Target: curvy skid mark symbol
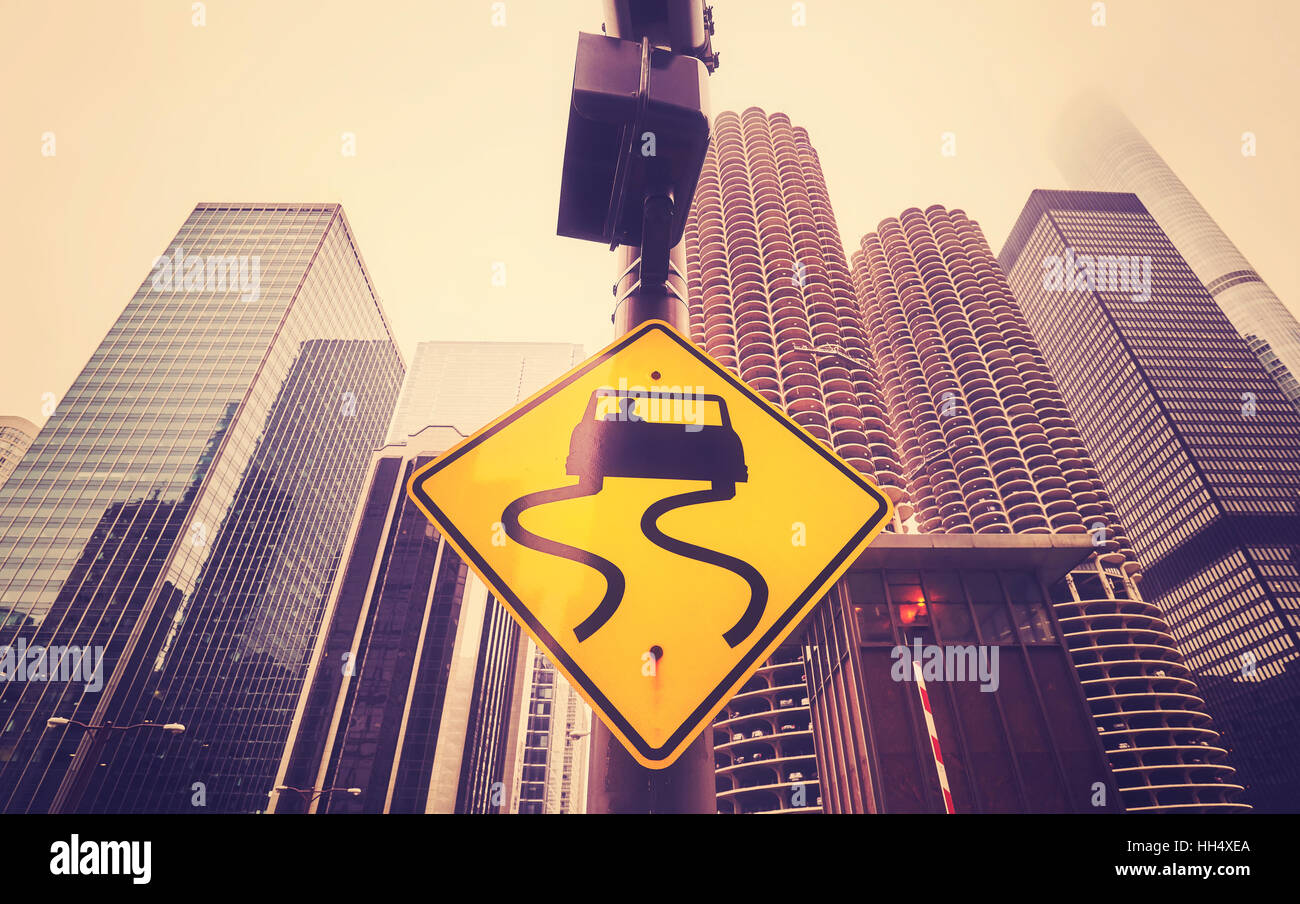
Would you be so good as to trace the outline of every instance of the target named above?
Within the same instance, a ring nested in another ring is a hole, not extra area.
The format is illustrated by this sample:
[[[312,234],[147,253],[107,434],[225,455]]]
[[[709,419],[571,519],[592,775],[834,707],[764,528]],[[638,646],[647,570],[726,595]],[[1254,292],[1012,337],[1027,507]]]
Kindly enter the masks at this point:
[[[503,511],[502,520],[506,532],[509,537],[527,548],[580,563],[595,569],[606,579],[607,589],[597,609],[575,629],[577,640],[583,641],[606,623],[621,603],[626,584],[624,575],[616,565],[593,553],[548,539],[529,531],[520,524],[519,517],[522,512],[535,506],[594,495],[602,489],[604,482],[598,479],[592,481],[584,478],[576,485],[531,493],[517,499]]]
[[[565,472],[579,477],[579,484],[526,494],[505,507],[501,520],[508,536],[525,547],[587,565],[606,578],[607,589],[597,608],[573,630],[580,643],[606,624],[618,609],[626,590],[626,579],[617,565],[593,553],[541,537],[520,525],[520,514],[535,506],[596,495],[608,477],[710,481],[711,488],[673,495],[649,506],[639,522],[645,538],[668,552],[731,571],[749,583],[750,600],[738,622],[722,636],[734,648],[757,628],[768,601],[768,588],[759,571],[743,560],[668,536],[657,526],[660,517],[678,508],[735,498],[735,485],[748,479],[740,439],[732,428],[724,399],[713,394],[688,398],[686,393],[599,389],[591,394],[584,417],[573,431]],[[716,405],[718,424],[702,425],[694,421],[690,431],[670,417],[655,419],[660,412],[684,412],[702,404]],[[615,400],[614,409],[600,414],[602,398]]]
[[[648,508],[641,519],[641,529],[644,535],[658,546],[670,552],[734,572],[749,584],[751,593],[750,601],[739,621],[723,635],[730,647],[735,647],[757,627],[767,603],[768,589],[764,579],[752,565],[737,558],[668,536],[659,529],[657,522],[667,512],[685,506],[732,499],[735,495],[735,484],[715,482],[712,488],[675,495],[655,503]]]

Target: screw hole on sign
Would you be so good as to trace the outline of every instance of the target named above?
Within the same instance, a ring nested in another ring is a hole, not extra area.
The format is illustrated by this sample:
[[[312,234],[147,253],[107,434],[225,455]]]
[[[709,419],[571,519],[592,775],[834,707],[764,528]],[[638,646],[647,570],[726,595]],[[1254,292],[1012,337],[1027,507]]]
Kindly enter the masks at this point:
[[[658,380],[662,377],[659,371],[656,370],[651,372],[650,376],[652,380]]]
[[[663,648],[659,644],[651,647],[649,651],[656,662],[662,658],[663,654]]]

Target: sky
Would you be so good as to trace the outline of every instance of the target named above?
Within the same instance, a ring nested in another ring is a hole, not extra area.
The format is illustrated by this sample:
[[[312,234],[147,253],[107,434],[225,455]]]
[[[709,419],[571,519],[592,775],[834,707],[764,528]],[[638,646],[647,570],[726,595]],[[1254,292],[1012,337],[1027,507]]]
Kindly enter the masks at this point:
[[[424,339],[574,341],[594,353],[611,340],[613,257],[605,246],[554,236],[576,33],[600,31],[601,0],[352,0],[114,0],[0,0],[0,260],[6,280],[0,310],[0,411],[43,423],[42,406],[64,393],[197,202],[204,201],[341,202],[405,357]],[[1300,314],[1300,270],[1294,212],[1300,205],[1297,29],[1300,5],[1289,0],[946,0],[714,0],[720,67],[711,79],[712,109],[783,111],[808,130],[819,153],[842,235],[850,249],[882,219],[936,203],[965,210],[983,226],[996,254],[1033,188],[1065,187],[1047,151],[1049,130],[1083,92],[1110,96],[1120,105],[1292,311]],[[1257,155],[1242,156],[1242,132],[1256,134]],[[941,154],[944,133],[955,133],[955,156]],[[354,135],[355,156],[344,154],[344,132]]]

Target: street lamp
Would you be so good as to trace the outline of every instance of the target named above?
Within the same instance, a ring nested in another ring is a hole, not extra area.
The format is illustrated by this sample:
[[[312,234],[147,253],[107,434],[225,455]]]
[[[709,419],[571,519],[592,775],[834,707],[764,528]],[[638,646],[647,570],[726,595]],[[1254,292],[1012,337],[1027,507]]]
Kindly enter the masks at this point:
[[[144,722],[120,726],[109,721],[94,724],[64,717],[49,717],[46,724],[49,729],[74,726],[81,728],[89,737],[89,741],[82,740],[81,744],[86,746],[82,756],[73,755],[76,759],[61,783],[50,806],[50,813],[74,812],[79,805],[91,778],[91,771],[85,764],[97,762],[107,743],[108,738],[112,732],[127,732],[140,729],[159,729],[171,735],[180,735],[186,732],[186,725],[179,723],[166,723]]]
[[[286,785],[278,785],[273,790],[278,793],[287,792],[293,792],[303,795],[306,803],[310,805],[316,798],[335,792],[344,792],[355,797],[359,797],[363,790],[358,787],[334,787],[323,789],[307,789],[291,787]]]
[[[62,717],[52,717],[47,720],[47,727],[52,728],[74,725],[91,732],[106,729],[120,731],[126,731],[143,728],[158,728],[175,735],[183,734],[186,730],[186,725],[179,723],[168,723],[162,724],[150,722],[137,723],[124,726],[117,726],[110,722],[95,725]]]

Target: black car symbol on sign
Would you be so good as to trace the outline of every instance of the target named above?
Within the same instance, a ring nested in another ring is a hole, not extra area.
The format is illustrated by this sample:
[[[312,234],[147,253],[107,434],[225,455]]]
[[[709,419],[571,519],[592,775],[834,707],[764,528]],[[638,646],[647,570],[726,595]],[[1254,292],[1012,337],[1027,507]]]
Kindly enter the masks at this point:
[[[658,479],[687,479],[737,483],[746,482],[748,476],[740,438],[732,428],[725,401],[717,395],[695,395],[628,390],[600,389],[592,393],[583,418],[573,431],[565,473],[587,479],[614,477]],[[703,424],[711,409],[717,411],[719,424]]]
[[[729,570],[741,577],[750,586],[750,600],[738,622],[722,636],[734,648],[758,627],[769,595],[765,580],[753,566],[734,557],[671,537],[659,530],[658,521],[664,514],[677,508],[735,498],[737,484],[749,480],[741,441],[731,425],[725,401],[719,396],[632,390],[598,389],[591,394],[582,418],[572,433],[565,473],[579,477],[579,484],[527,494],[508,505],[501,516],[507,536],[527,548],[579,562],[596,570],[606,578],[607,590],[596,610],[574,629],[579,642],[589,638],[615,614],[626,589],[624,574],[614,563],[590,552],[538,536],[520,525],[521,512],[535,506],[599,493],[606,478],[709,480],[711,488],[672,495],[649,506],[639,522],[644,537],[669,552]],[[706,424],[707,406],[716,406],[718,424]]]

